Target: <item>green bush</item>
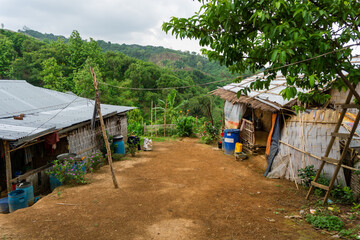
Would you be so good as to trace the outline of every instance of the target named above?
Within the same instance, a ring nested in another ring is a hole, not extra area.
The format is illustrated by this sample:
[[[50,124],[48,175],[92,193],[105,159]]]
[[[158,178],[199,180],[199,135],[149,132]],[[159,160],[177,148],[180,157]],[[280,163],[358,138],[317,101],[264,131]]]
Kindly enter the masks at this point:
[[[176,122],[176,125],[177,135],[181,137],[189,137],[193,135],[194,131],[194,123],[196,122],[196,118],[195,118],[191,116],[182,116],[184,117],[179,117]]]
[[[83,169],[86,168],[86,162],[80,161],[82,162],[75,162],[72,158],[68,159],[66,158],[62,160],[55,160],[54,159],[52,168],[46,172],[48,175],[52,175],[59,181],[64,184],[86,184],[87,182],[86,178],[85,177],[86,171]]]
[[[308,214],[305,220],[312,225],[317,228],[326,229],[332,231],[338,231],[342,230],[344,226],[344,222],[342,222],[337,216],[329,215],[331,216],[320,215],[316,215]]]
[[[220,119],[217,123],[216,121],[214,125],[211,124],[211,121],[205,122],[203,126],[203,129],[201,138],[206,144],[210,144],[216,141],[220,138],[220,133],[221,121]]]
[[[353,192],[351,188],[346,186],[345,187],[337,186],[331,191],[331,195],[335,198],[336,198],[338,202],[344,203],[346,204],[350,204],[354,201],[354,197]]]
[[[306,187],[310,187],[311,183],[311,182],[314,178],[316,174],[316,172],[314,168],[314,165],[310,165],[300,169],[298,171],[298,177],[300,177],[302,185],[304,185]]]

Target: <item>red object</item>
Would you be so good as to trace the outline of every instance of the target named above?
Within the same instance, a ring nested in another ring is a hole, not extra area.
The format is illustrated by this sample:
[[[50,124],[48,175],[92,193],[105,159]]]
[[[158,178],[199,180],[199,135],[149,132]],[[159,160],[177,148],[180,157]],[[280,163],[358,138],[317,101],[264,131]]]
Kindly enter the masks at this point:
[[[222,144],[222,141],[219,141],[219,144]]]
[[[50,134],[49,134],[45,136],[44,137],[45,142],[50,145],[57,144],[55,143],[59,142],[59,137],[57,132],[55,132]]]
[[[13,191],[16,190],[16,183],[13,183],[12,185],[12,189]]]
[[[224,132],[221,132],[221,137],[224,137]]]

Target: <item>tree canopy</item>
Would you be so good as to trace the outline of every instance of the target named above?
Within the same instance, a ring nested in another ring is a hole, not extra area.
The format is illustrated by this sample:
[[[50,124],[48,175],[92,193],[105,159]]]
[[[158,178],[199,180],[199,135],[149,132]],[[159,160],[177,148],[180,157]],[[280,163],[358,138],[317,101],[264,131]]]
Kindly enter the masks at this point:
[[[314,100],[318,102],[323,102],[327,100],[328,96],[321,94],[319,90],[336,86],[340,88],[344,86],[343,82],[335,78],[344,71],[348,72],[347,79],[356,84],[359,80],[360,74],[359,68],[349,63],[353,55],[350,45],[360,45],[360,34],[359,30],[360,22],[360,2],[355,0],[213,0],[205,1],[199,0],[203,4],[199,11],[189,18],[172,17],[169,22],[163,23],[163,30],[181,38],[193,38],[199,40],[200,45],[208,48],[201,51],[208,56],[210,60],[215,60],[225,65],[233,72],[242,73],[247,69],[253,72],[266,68],[265,74],[269,75],[264,79],[258,79],[250,85],[251,89],[259,89],[268,88],[270,83],[275,77],[277,71],[281,71],[283,75],[287,77],[287,87],[283,92],[284,98],[290,98],[298,96],[301,101],[306,102]],[[311,91],[305,94],[298,92],[295,86]],[[242,93],[246,93],[249,89],[245,89]]]

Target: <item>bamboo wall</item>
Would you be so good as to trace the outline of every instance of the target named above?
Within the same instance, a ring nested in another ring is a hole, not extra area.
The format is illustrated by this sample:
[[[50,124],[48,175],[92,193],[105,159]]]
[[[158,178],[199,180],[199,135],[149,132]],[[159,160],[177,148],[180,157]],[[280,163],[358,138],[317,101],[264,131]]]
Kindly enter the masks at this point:
[[[279,152],[274,161],[269,177],[280,177],[299,182],[298,170],[309,165],[314,165],[316,170],[320,167],[321,161],[304,153],[305,152],[315,155],[319,158],[324,155],[339,116],[338,111],[328,110],[314,110],[309,113],[303,113],[287,119],[281,131],[280,140],[288,145],[280,143]],[[340,159],[340,146],[339,141],[335,141],[335,142],[329,156],[331,158]],[[323,172],[323,174],[329,179],[331,179],[336,166],[326,163]],[[345,179],[343,169],[341,169],[338,175],[338,183],[345,185]],[[296,150],[295,148],[302,150],[303,152]]]
[[[80,155],[87,155],[100,148],[101,142],[100,138],[96,136],[102,134],[100,124],[96,124],[95,130],[91,130],[90,124],[79,128],[70,132],[67,137],[69,145],[69,152],[76,153]],[[107,132],[110,136],[119,135],[124,135],[124,141],[126,141],[127,135],[127,120],[126,115],[117,115],[104,119]]]

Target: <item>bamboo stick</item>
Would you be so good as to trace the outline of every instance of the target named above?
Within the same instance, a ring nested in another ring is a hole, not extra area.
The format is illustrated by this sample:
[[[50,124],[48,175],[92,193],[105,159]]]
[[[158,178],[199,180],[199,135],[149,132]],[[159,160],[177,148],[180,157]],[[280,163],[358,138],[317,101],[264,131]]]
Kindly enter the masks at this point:
[[[92,67],[90,67],[90,70],[92,74],[93,78],[93,82],[95,91],[96,99],[97,110],[100,121],[102,132],[106,148],[108,157],[108,161],[109,163],[112,176],[113,183],[115,188],[117,189],[118,188],[118,184],[116,179],[114,171],[113,166],[110,148],[106,132],[103,118],[101,114],[101,108],[99,96],[98,85],[98,81],[97,81],[95,73]]]
[[[7,141],[3,141],[4,149],[5,153],[6,171],[7,190],[9,193],[12,189],[11,181],[12,177],[12,168],[11,163],[10,150],[9,143]]]
[[[166,135],[166,117],[167,103],[167,98],[166,100],[165,108],[164,115],[164,138]]]
[[[153,137],[153,101],[151,101],[151,140]]]

